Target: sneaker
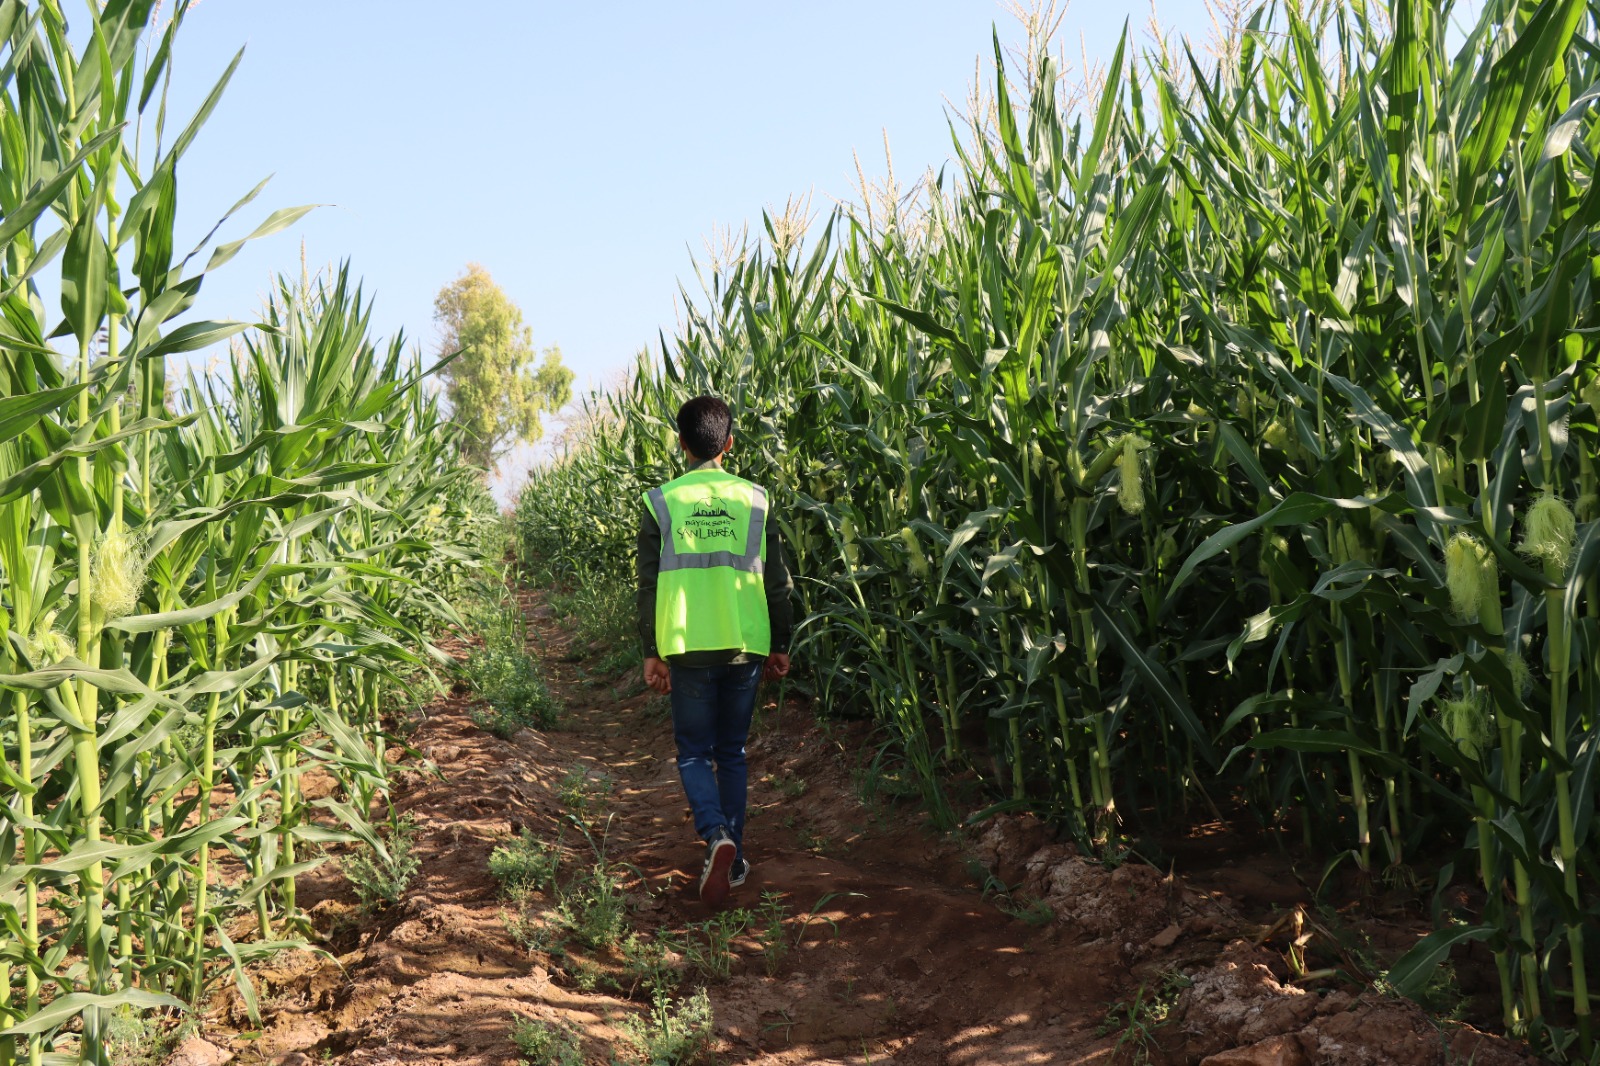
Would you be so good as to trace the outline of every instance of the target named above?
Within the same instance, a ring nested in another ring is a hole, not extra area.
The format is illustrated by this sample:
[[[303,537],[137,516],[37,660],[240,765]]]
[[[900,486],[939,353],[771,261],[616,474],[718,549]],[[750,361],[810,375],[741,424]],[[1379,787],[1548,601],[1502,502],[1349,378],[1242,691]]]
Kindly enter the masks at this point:
[[[729,870],[729,888],[738,888],[744,884],[750,871],[750,862],[744,858],[737,858]]]
[[[718,829],[708,843],[704,867],[699,887],[699,894],[701,901],[711,906],[718,906],[725,900],[731,887],[729,875],[737,854],[737,845],[725,829]]]

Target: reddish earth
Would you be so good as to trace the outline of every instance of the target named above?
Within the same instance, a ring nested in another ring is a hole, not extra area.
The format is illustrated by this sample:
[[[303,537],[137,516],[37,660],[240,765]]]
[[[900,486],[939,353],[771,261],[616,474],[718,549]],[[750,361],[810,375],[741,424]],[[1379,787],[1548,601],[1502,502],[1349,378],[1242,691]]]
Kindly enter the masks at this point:
[[[790,951],[770,977],[752,935],[737,939],[728,979],[707,986],[717,1029],[712,1061],[771,1064],[950,1064],[960,1066],[1145,1062],[1213,1066],[1512,1064],[1532,1061],[1496,1038],[1430,1021],[1417,1006],[1316,976],[1294,980],[1328,954],[1289,877],[1218,864],[1190,881],[1133,861],[1113,868],[1083,858],[1030,818],[995,818],[968,836],[933,834],[910,803],[864,802],[857,781],[868,739],[864,726],[820,727],[793,701],[779,712],[769,691],[751,742],[750,880],[732,902],[751,908],[773,893],[785,904]],[[560,730],[499,739],[472,724],[464,690],[436,703],[410,743],[427,759],[396,770],[396,806],[417,819],[421,869],[402,900],[375,918],[363,917],[335,864],[327,864],[298,883],[325,952],[287,955],[255,969],[263,1023],[253,1028],[236,994],[219,1000],[200,1040],[185,1045],[171,1062],[476,1066],[519,1061],[509,1035],[514,1014],[579,1027],[588,1063],[631,1062],[622,1020],[644,1011],[649,997],[580,989],[623,977],[616,953],[594,955],[578,966],[517,946],[507,929],[508,904],[487,869],[491,850],[525,827],[593,861],[560,795],[560,782],[575,765],[613,787],[587,814],[609,857],[636,870],[628,886],[633,928],[653,934],[712,917],[693,894],[701,856],[676,776],[668,719],[632,676],[594,678],[588,672],[603,649],[574,649],[569,633],[530,595],[531,639],[566,710]],[[977,883],[989,873],[1012,889],[1009,915]]]

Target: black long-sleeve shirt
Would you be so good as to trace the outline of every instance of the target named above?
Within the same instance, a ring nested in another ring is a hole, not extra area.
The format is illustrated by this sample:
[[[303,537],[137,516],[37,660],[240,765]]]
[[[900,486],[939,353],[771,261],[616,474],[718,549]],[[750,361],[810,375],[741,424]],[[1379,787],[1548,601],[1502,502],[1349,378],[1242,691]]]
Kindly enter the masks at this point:
[[[765,539],[764,583],[771,633],[771,652],[788,653],[793,627],[791,597],[793,582],[783,556],[781,536],[772,511],[769,497]],[[637,538],[638,560],[638,632],[645,658],[658,657],[655,627],[656,592],[659,573],[661,533],[657,519],[648,506],[643,508]],[[761,656],[748,654],[739,649],[693,651],[670,657],[672,662],[681,666],[712,666],[759,660]]]

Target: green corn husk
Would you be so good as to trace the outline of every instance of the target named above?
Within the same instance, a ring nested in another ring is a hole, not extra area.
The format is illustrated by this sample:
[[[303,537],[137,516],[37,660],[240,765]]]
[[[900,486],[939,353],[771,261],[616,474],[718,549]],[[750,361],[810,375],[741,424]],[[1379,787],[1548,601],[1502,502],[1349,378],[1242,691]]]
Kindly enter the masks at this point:
[[[1276,417],[1263,429],[1262,440],[1267,446],[1283,453],[1294,460],[1304,458],[1306,454],[1296,435],[1291,422],[1281,417]]]
[[[900,536],[906,548],[908,572],[912,576],[920,579],[928,577],[930,573],[930,567],[914,531],[908,525],[900,529]]]
[[[1493,735],[1493,731],[1487,701],[1481,690],[1474,690],[1465,697],[1444,700],[1439,704],[1438,713],[1441,727],[1445,732],[1469,758],[1476,759],[1485,751]]]
[[[1480,539],[1470,533],[1460,532],[1447,541],[1445,556],[1446,585],[1453,610],[1463,620],[1476,620],[1486,597],[1493,603],[1498,594],[1498,568],[1493,555]]]
[[[1118,474],[1118,501],[1125,513],[1137,515],[1145,509],[1145,502],[1141,453],[1150,448],[1150,443],[1130,433],[1123,436],[1115,446],[1118,450],[1117,466]]]
[[[1531,695],[1534,685],[1534,678],[1526,660],[1520,653],[1511,652],[1506,655],[1506,664],[1513,689],[1521,699],[1526,699]]]

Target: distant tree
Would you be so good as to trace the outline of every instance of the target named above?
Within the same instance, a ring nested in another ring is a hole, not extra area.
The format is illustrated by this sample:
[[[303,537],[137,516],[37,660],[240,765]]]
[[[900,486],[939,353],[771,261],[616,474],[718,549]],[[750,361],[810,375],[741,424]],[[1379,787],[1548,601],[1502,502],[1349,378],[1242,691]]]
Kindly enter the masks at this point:
[[[514,444],[538,442],[543,433],[541,414],[555,411],[569,403],[574,373],[563,365],[559,349],[553,345],[536,354],[530,328],[524,324],[521,311],[493,280],[486,268],[474,262],[454,281],[442,288],[435,299],[435,320],[441,325],[441,355],[463,352],[442,371],[455,419],[469,431],[462,450],[467,460],[489,471]]]

